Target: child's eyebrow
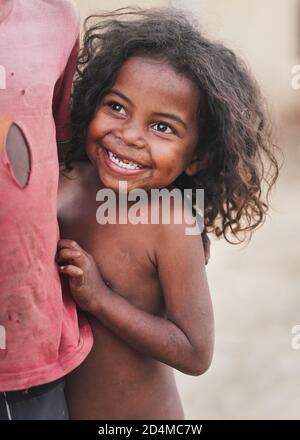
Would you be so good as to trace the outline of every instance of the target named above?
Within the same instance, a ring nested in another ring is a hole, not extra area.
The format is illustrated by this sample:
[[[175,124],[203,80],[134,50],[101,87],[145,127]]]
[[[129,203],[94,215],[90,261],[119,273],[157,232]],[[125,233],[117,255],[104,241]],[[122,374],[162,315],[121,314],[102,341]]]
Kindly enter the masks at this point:
[[[186,128],[187,127],[185,122],[178,116],[170,113],[166,113],[158,112],[160,113],[155,113],[156,116],[159,116],[168,118],[180,123],[181,124]]]
[[[170,113],[158,112],[154,113],[155,116],[165,117],[173,120],[181,124],[186,128],[187,127],[185,122],[178,116]],[[114,94],[118,96],[122,99],[131,104],[132,104],[132,101],[125,95],[118,90],[116,89],[111,89],[109,93],[110,94]]]
[[[124,100],[132,104],[131,100],[125,95],[116,89],[111,89],[109,92],[109,94],[114,94],[118,96]]]

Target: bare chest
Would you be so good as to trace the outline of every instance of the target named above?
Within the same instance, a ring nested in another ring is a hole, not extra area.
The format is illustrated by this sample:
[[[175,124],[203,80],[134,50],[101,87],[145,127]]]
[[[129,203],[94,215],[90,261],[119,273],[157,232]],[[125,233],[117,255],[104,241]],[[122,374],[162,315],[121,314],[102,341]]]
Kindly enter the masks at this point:
[[[163,299],[155,265],[151,257],[151,235],[147,225],[117,224],[108,224],[102,225],[97,222],[96,213],[100,203],[96,201],[97,190],[89,192],[74,192],[65,204],[60,214],[61,237],[76,240],[83,249],[93,256],[103,277],[115,292],[121,295],[143,310],[153,313],[161,314],[163,306]]]

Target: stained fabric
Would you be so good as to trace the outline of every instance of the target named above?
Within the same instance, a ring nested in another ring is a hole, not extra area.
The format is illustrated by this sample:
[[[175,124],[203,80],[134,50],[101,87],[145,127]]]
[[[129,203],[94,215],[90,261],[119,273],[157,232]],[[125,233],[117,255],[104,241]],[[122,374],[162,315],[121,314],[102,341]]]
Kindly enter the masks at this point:
[[[56,217],[56,209],[58,178],[57,140],[66,141],[71,134],[67,116],[69,94],[77,57],[79,18],[72,1],[66,0],[15,0],[12,11],[0,24],[0,325],[0,391],[9,391],[23,389],[53,381],[61,377],[79,365],[91,349],[92,339],[90,328],[85,321],[78,322],[75,304],[67,293],[62,293],[55,257],[57,242],[59,235]],[[21,185],[6,148],[9,131],[13,125],[18,127],[28,148],[30,169],[25,183]]]

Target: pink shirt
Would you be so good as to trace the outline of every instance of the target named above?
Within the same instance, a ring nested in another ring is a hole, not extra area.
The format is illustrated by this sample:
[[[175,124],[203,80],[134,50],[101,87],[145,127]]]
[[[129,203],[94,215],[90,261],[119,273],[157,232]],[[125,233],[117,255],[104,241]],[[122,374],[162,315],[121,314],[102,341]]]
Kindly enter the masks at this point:
[[[67,294],[62,292],[55,258],[57,242],[59,237],[56,213],[58,166],[56,138],[64,142],[69,136],[67,109],[72,79],[75,67],[78,47],[79,19],[77,11],[71,0],[14,0],[12,9],[6,18],[0,19],[0,391],[24,389],[58,379],[78,366],[88,354],[92,345],[92,335],[88,324],[82,320],[78,321],[75,304]],[[12,122],[17,125],[25,138],[29,147],[31,168],[28,182],[25,187],[21,187],[13,174],[5,149],[6,136]]]

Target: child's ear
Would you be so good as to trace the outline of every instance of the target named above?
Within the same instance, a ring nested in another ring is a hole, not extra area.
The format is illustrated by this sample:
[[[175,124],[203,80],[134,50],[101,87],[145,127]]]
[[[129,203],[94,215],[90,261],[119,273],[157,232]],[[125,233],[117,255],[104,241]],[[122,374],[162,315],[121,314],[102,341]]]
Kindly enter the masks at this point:
[[[200,159],[194,156],[194,157],[188,166],[186,167],[185,172],[188,176],[193,176],[199,171],[207,166],[208,160],[208,153],[205,153]]]

